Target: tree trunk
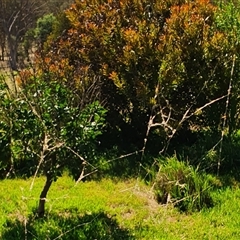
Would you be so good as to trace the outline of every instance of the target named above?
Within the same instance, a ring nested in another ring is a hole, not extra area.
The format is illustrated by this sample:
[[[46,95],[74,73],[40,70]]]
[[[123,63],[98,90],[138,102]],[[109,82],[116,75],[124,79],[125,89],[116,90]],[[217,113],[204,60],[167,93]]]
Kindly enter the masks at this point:
[[[5,49],[5,43],[1,43],[1,52],[0,61],[4,61]]]
[[[13,46],[11,46],[10,51],[10,66],[12,70],[16,71],[18,69],[17,66],[17,47]]]
[[[18,45],[17,41],[19,40],[15,39],[14,38],[14,37],[9,34],[8,35],[8,39],[7,37],[8,42],[9,54],[9,60],[11,69],[15,71],[18,69],[17,66],[17,61],[18,49]]]
[[[40,195],[40,198],[38,208],[38,217],[42,218],[43,216],[44,218],[45,210],[45,205],[47,194],[51,186],[52,182],[53,182],[52,177],[51,175],[47,174],[46,177],[46,181],[42,191]]]

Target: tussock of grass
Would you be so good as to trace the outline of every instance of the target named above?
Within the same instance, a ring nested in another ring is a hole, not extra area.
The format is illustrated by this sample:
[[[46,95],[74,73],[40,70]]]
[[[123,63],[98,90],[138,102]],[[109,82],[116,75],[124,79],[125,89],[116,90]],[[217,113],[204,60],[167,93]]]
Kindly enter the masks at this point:
[[[164,239],[168,240],[187,239],[240,239],[240,220],[239,216],[240,210],[240,189],[228,189],[219,191],[214,193],[215,207],[187,215],[179,212],[170,205],[158,205],[154,199],[150,188],[142,183],[135,180],[121,181],[123,180],[115,181],[108,179],[104,179],[100,181],[90,181],[76,185],[69,176],[64,176],[54,183],[48,195],[47,208],[47,213],[45,219],[38,219],[34,216],[33,211],[36,207],[38,201],[37,197],[44,182],[44,178],[37,178],[32,191],[29,190],[32,179],[26,180],[17,179],[15,180],[5,180],[0,182],[0,197],[1,201],[0,216],[0,227],[1,239],[5,240],[18,239],[37,239],[121,239]]]
[[[217,184],[217,179],[212,176],[212,175],[204,173],[200,173],[197,169],[195,169],[190,165],[180,161],[176,158],[172,157],[160,164],[160,169],[157,175],[155,182],[155,195],[159,202],[164,203],[171,202],[182,211],[198,211],[206,207],[213,207],[213,200],[211,194],[212,190]]]

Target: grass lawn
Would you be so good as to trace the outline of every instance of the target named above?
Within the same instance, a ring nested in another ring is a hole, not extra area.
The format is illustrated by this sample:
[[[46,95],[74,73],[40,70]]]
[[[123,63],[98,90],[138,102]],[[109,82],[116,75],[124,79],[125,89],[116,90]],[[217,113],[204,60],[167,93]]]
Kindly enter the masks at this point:
[[[154,199],[150,188],[142,183],[134,179],[130,180],[119,180],[105,179],[98,181],[81,182],[77,186],[72,179],[67,176],[63,176],[51,188],[48,196],[46,217],[43,219],[37,219],[34,214],[38,201],[38,196],[44,183],[44,178],[36,178],[33,189],[30,190],[32,179],[26,180],[19,179],[13,180],[4,180],[0,182],[0,197],[1,201],[0,216],[0,239],[6,240],[31,239],[38,239],[43,240],[52,239],[117,239],[144,239],[148,240],[159,239],[169,240],[192,239],[240,239],[240,189],[237,188],[233,189],[228,188],[215,193],[214,198],[216,202],[215,207],[195,213],[189,214],[180,213],[175,209],[169,205],[165,206],[158,205]]]

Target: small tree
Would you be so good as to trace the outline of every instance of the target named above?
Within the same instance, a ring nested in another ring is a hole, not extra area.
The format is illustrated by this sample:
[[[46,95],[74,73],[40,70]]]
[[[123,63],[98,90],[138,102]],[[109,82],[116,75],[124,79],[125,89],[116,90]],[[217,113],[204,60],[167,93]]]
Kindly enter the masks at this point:
[[[34,76],[26,70],[19,79],[26,80],[25,84],[21,84],[22,89],[19,91],[18,96],[10,101],[6,98],[1,103],[0,109],[6,108],[5,105],[11,105],[11,114],[7,116],[11,119],[4,119],[5,116],[1,116],[1,122],[5,122],[5,126],[8,126],[7,121],[11,121],[12,125],[7,132],[5,129],[5,136],[11,134],[12,142],[11,149],[15,155],[15,165],[18,161],[31,162],[31,167],[35,170],[34,179],[39,174],[44,174],[46,181],[41,193],[38,208],[38,216],[43,218],[45,210],[45,203],[47,195],[52,183],[61,175],[64,169],[69,169],[74,176],[79,182],[84,176],[84,165],[92,166],[89,159],[94,156],[94,147],[96,137],[101,134],[101,129],[104,124],[104,116],[106,111],[94,97],[83,103],[82,98],[83,94],[77,91],[73,92],[62,83],[58,81],[51,80],[51,73],[45,73],[44,75]],[[94,92],[94,86],[90,92]]]

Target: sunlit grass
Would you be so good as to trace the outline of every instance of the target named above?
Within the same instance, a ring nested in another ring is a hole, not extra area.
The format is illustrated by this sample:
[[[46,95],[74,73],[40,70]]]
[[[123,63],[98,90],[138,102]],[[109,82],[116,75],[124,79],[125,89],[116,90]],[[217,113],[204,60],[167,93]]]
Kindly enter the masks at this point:
[[[0,225],[1,239],[23,239],[27,233],[27,239],[145,239],[170,239],[174,240],[181,239],[240,239],[240,220],[239,216],[240,212],[240,190],[228,188],[214,193],[215,207],[190,214],[180,213],[171,206],[161,206],[156,203],[149,187],[134,179],[129,181],[105,179],[97,181],[82,182],[76,185],[74,181],[68,176],[64,176],[54,183],[48,195],[46,217],[43,219],[34,218],[33,212],[37,205],[38,201],[38,196],[44,183],[44,178],[37,178],[31,191],[30,187],[32,179],[26,180],[17,179],[15,180],[4,180],[0,182],[0,197],[1,201],[0,216]]]

